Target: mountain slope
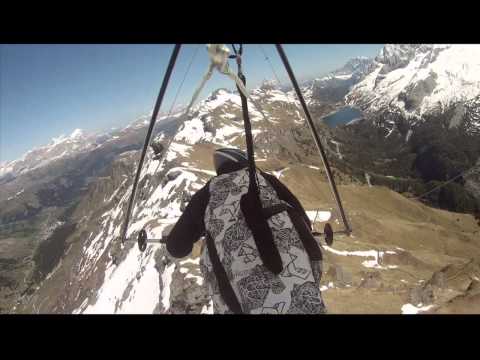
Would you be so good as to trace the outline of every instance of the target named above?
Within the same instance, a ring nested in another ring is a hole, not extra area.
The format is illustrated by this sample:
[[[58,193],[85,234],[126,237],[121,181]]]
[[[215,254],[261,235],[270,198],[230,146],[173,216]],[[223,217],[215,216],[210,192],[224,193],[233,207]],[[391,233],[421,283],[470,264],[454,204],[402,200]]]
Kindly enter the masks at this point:
[[[412,198],[410,193],[420,194],[457,175],[479,161],[479,95],[475,74],[477,57],[466,53],[466,45],[435,45],[386,45],[376,60],[354,59],[343,68],[307,85],[306,95],[332,167],[354,233],[352,237],[337,236],[333,247],[323,246],[325,261],[322,291],[331,313],[397,313],[477,311],[478,272],[480,223],[473,216],[434,209]],[[117,239],[123,222],[148,118],[142,118],[128,127],[103,139],[100,148],[73,157],[92,165],[92,177],[82,173],[82,195],[79,202],[56,227],[62,232],[50,232],[36,254],[41,281],[24,292],[12,312],[83,313],[211,313],[212,309],[199,268],[203,240],[197,243],[191,256],[181,259],[172,259],[161,244],[149,244],[144,254],[138,250],[135,240],[139,230],[145,229],[152,238],[163,238],[181,214],[192,194],[214,175],[210,156],[215,148],[226,146],[244,148],[245,142],[239,94],[219,89],[194,107],[190,116],[173,121],[169,129],[158,133],[155,142],[165,158],[149,149],[142,172],[128,235],[132,241],[121,247]],[[257,165],[281,179],[299,197],[320,232],[326,220],[337,230],[341,230],[340,219],[334,205],[323,168],[293,91],[279,89],[271,81],[250,92],[268,116],[266,121],[250,102]],[[28,198],[52,181],[58,187],[42,198],[51,201],[71,176],[50,179],[47,175],[57,166],[62,170],[67,161],[60,159],[5,181],[9,194],[6,204],[28,204],[32,207],[42,200]],[[451,206],[458,211],[471,211],[466,192],[479,194],[478,175],[457,181],[428,197],[432,204]],[[319,120],[342,105],[345,93],[347,103],[363,108],[366,117],[348,125],[330,129]],[[21,188],[19,179],[32,178],[41,173],[40,189]],[[53,203],[48,206],[52,220],[60,218],[55,209],[62,203]],[[7,269],[17,265],[0,258],[0,267]],[[14,286],[9,279],[0,279],[7,287]],[[82,161],[69,164],[74,168],[82,168]],[[9,238],[0,245],[14,244]],[[94,166],[100,158],[103,166]]]
[[[342,101],[345,96],[353,86],[365,78],[375,67],[375,62],[371,59],[364,57],[357,57],[350,60],[341,68],[332,72],[321,78],[315,79],[304,85],[302,90],[307,101],[311,104],[326,103],[330,102],[334,103]]]
[[[122,171],[111,178],[118,179],[114,185],[108,180],[94,183],[87,196],[75,211],[74,218],[79,219],[76,234],[71,238],[79,238],[79,244],[73,244],[71,250],[80,261],[68,275],[73,288],[60,305],[57,297],[54,304],[43,303],[51,311],[65,311],[98,312],[107,311],[124,312],[135,311],[136,295],[130,292],[132,283],[143,282],[153,269],[154,251],[141,254],[134,243],[129,243],[123,251],[116,250],[114,239],[118,236],[125,213],[135,166],[135,153],[124,155],[122,163],[128,164],[130,176],[126,175],[127,168],[121,167]],[[193,116],[184,122],[166,152],[163,162],[154,159],[154,154],[148,153],[139,184],[139,191],[137,204],[133,211],[128,235],[134,239],[140,229],[145,228],[151,237],[161,237],[163,231],[178,219],[190,195],[204,184],[214,173],[211,167],[211,154],[215,147],[236,145],[244,146],[240,99],[238,95],[220,89],[193,109]],[[264,122],[260,114],[250,105],[255,138],[258,145],[257,154],[260,165],[267,154],[295,152],[298,145],[291,141],[280,146],[271,146],[271,135],[267,130],[277,129],[280,134],[285,132],[285,122],[300,122],[299,113],[289,96],[278,90],[257,89],[251,94],[270,115],[268,124]],[[153,291],[151,295],[158,299],[170,291],[166,284],[172,279],[166,275],[173,268],[165,254],[160,256],[157,252],[157,266],[165,276],[161,276],[160,295]],[[166,300],[161,303],[151,300],[150,304],[158,304],[154,307],[136,307],[140,311],[167,311],[170,307]],[[96,296],[90,297],[82,292],[86,283],[94,285]],[[62,273],[62,266],[46,282],[42,289],[46,289]],[[158,284],[149,283],[150,289],[159,289]],[[112,264],[111,254],[115,254],[117,265]],[[138,261],[149,265],[142,270],[142,266]],[[163,137],[162,142],[167,143],[168,139]]]
[[[333,247],[324,246],[325,264],[322,290],[330,312],[363,312],[396,313],[434,309],[428,305],[439,306],[446,297],[427,299],[428,291],[421,285],[448,264],[459,266],[480,256],[479,228],[471,215],[456,214],[430,208],[383,187],[358,185],[334,167],[333,172],[346,184],[339,187],[355,234],[351,237],[337,237]],[[76,232],[67,238],[68,250],[58,266],[34,293],[24,297],[14,310],[20,312],[99,313],[211,313],[212,309],[207,296],[204,280],[199,271],[199,256],[203,241],[196,245],[191,256],[181,259],[171,259],[162,244],[149,244],[145,252],[141,254],[134,241],[121,248],[117,240],[124,217],[139,153],[132,151],[121,154],[113,163],[109,175],[92,183],[87,196],[77,208],[73,217],[77,222]],[[211,153],[218,146],[244,146],[240,101],[238,95],[221,90],[214,93],[195,108],[191,117],[185,120],[165,153],[165,160],[159,161],[149,152],[142,172],[138,194],[128,234],[133,240],[143,227],[151,237],[160,238],[165,234],[180,215],[192,193],[197,190],[214,174],[211,163]],[[270,120],[266,123],[250,104],[259,167],[276,175],[297,195],[313,219],[317,209],[323,210],[315,225],[319,231],[327,219],[336,229],[340,229],[340,221],[315,149],[294,100],[287,94],[275,89],[260,88],[253,91],[252,96],[261,103]],[[168,136],[160,140],[166,145]]]
[[[32,161],[23,163],[33,165],[20,171],[8,174],[1,185],[0,198],[0,309],[24,292],[32,292],[44,278],[57,266],[64,249],[64,237],[68,236],[75,223],[71,215],[87,193],[90,185],[103,177],[115,158],[129,152],[140,149],[143,143],[146,129],[145,119],[141,119],[127,128],[94,137],[98,140],[94,144],[78,131],[69,137],[64,137],[51,144],[28,153],[24,158]],[[177,118],[163,119],[154,132],[170,133],[178,127]],[[40,162],[35,167],[34,154]]]
[[[480,45],[448,45],[402,44],[400,45],[386,45],[375,59],[375,68],[360,82],[353,87],[346,97],[346,103],[357,106],[367,113],[376,112],[388,109],[393,111],[398,110],[410,118],[418,118],[424,114],[444,110],[453,104],[470,100],[480,94]]]

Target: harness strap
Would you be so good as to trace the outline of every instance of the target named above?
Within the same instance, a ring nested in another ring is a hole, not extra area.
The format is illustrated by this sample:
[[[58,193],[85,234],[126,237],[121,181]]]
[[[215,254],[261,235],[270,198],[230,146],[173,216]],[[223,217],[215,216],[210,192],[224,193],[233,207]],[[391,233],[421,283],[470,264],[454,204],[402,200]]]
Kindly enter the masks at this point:
[[[265,219],[267,219],[275,215],[284,211],[287,211],[292,222],[308,255],[309,259],[312,261],[317,261],[323,259],[321,251],[319,246],[303,217],[299,212],[299,211],[289,204],[287,203],[282,203],[266,208],[262,209]]]
[[[276,205],[272,207],[271,206],[272,210],[266,209],[267,213],[273,212],[271,216],[275,215],[275,211],[281,212],[282,206],[288,213],[292,222],[309,257],[310,261],[315,261],[322,260],[323,258],[320,248],[302,214],[299,210],[290,204],[282,200],[282,204]],[[273,187],[266,177],[264,177],[267,182]]]
[[[243,195],[240,201],[240,206],[246,222],[252,234],[261,259],[263,263],[269,270],[275,274],[279,274],[283,269],[282,259],[278,250],[274,242],[274,237],[271,229],[267,221],[263,216],[262,210],[263,206],[260,197],[260,192],[254,157],[253,139],[247,101],[246,96],[240,91],[240,87],[237,86],[241,100],[245,131],[246,144],[248,157],[249,189],[247,193]],[[241,64],[237,57],[238,71],[238,76],[241,80],[242,84],[245,85],[246,81],[241,69]]]
[[[219,289],[223,300],[230,310],[235,314],[242,314],[242,309],[237,297],[229,280],[226,272],[221,262],[213,239],[208,231],[206,233],[206,243],[210,259]]]
[[[284,203],[280,204],[278,204],[270,207],[264,208],[262,210],[265,220],[275,215],[284,211],[289,211],[291,207],[290,204]]]

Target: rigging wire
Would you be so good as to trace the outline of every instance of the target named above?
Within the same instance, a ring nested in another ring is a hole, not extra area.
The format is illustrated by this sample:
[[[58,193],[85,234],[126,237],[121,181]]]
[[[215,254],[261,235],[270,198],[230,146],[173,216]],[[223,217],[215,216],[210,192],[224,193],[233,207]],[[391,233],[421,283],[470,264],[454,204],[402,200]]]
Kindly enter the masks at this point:
[[[190,61],[184,74],[183,78],[177,91],[169,111],[167,117],[166,116],[167,120],[170,116],[173,110],[176,103],[178,97],[183,87],[185,81],[190,71],[192,65],[195,59],[199,49],[201,45],[199,43],[195,49],[194,53],[193,53]],[[163,153],[161,157],[158,162],[157,168],[155,169],[155,173],[161,165],[169,148],[175,137],[175,133],[168,141],[163,151]],[[179,125],[176,132],[178,131],[181,125]]]
[[[171,114],[176,103],[178,97],[183,86],[187,76],[195,59],[199,49],[201,45],[197,45],[185,72],[184,76],[182,80],[175,96],[173,102],[171,106],[168,114],[167,117]]]
[[[270,60],[270,59],[267,54],[265,50],[261,44],[258,44],[258,45],[262,52],[265,58],[265,59],[268,63],[276,80],[279,86],[281,86],[281,83],[277,74],[274,69],[273,65]]]
[[[476,165],[472,167],[454,177],[446,182],[441,184],[426,192],[425,193],[415,197],[410,197],[410,199],[419,199],[447,185],[460,177],[464,177],[464,178],[474,173],[473,170],[480,165]],[[467,174],[468,172],[472,172],[471,174]]]

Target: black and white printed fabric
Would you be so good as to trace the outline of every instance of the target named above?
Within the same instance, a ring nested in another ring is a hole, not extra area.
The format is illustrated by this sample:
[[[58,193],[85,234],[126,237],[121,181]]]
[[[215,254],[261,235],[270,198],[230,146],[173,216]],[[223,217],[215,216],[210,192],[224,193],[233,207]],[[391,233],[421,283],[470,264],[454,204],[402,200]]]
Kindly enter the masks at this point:
[[[326,312],[320,290],[320,281],[323,266],[321,261],[310,261],[297,232],[286,210],[273,216],[268,221],[274,236],[274,240],[282,259],[283,271],[277,276],[263,266],[252,235],[246,223],[240,207],[240,198],[248,191],[249,177],[247,168],[219,176],[212,179],[209,186],[210,200],[205,213],[205,223],[206,229],[214,240],[216,250],[237,298],[241,305],[243,314],[322,314]],[[212,296],[214,312],[222,314],[231,312],[221,296],[208,251],[205,246],[201,258],[201,269]],[[260,188],[260,197],[264,208],[282,203],[274,190],[261,174],[257,174]]]

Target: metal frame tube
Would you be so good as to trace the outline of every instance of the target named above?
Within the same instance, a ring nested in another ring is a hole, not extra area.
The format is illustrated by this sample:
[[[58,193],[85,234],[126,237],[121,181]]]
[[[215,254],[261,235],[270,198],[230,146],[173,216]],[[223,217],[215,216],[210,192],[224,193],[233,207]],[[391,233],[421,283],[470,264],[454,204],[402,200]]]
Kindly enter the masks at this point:
[[[352,230],[351,229],[345,214],[341,201],[327,158],[309,111],[289,62],[281,44],[275,44],[276,48],[285,67],[302,107],[315,142],[323,162],[329,183],[344,224],[346,233],[350,234]]]
[[[126,239],[126,236],[133,205],[142,167],[156,120],[159,111],[166,91],[169,80],[174,68],[177,57],[181,47],[181,44],[176,44],[172,52],[166,72],[157,98],[151,118],[140,159],[137,170],[131,194],[128,205],[127,212],[123,227],[121,234],[121,240],[123,244]]]

